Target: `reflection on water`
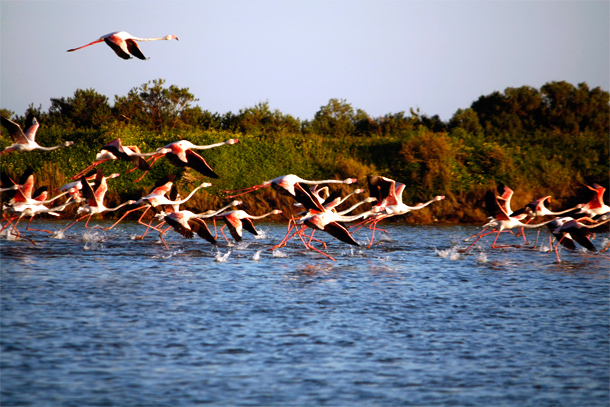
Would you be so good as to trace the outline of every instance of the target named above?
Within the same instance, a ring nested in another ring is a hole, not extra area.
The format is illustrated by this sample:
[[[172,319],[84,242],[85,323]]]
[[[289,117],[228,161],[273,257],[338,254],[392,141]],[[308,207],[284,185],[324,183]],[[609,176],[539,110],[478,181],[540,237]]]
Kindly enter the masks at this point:
[[[143,231],[137,223],[125,223],[110,231],[75,226],[62,234],[30,232],[37,245],[0,235],[1,271],[1,405],[39,405],[41,399],[52,405],[191,405],[205,403],[220,405],[559,405],[609,405],[609,254],[561,251],[561,262],[545,247],[491,250],[491,241],[483,239],[465,254],[459,252],[472,242],[463,240],[479,231],[475,227],[387,225],[388,234],[378,233],[369,250],[370,230],[360,230],[355,236],[361,248],[341,244],[320,233],[336,262],[305,248],[298,238],[279,249],[270,250],[287,232],[283,225],[261,224],[259,238],[247,234],[242,242],[228,246],[222,239],[216,248],[199,238],[188,240],[173,232],[165,234],[169,249],[152,233],[141,240],[132,239]],[[62,228],[60,222],[33,222],[34,227],[55,230]],[[606,238],[598,237],[595,243],[600,247]],[[515,236],[501,236],[508,244]]]

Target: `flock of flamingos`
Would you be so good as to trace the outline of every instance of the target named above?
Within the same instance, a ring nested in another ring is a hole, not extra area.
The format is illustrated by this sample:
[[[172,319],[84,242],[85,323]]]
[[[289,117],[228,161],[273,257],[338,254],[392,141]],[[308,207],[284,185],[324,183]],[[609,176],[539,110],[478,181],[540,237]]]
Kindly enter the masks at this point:
[[[176,176],[169,174],[147,196],[125,202],[114,208],[104,206],[104,198],[108,188],[107,179],[116,178],[121,174],[104,175],[100,165],[106,161],[119,160],[129,162],[134,167],[126,172],[138,170],[143,172],[139,181],[157,160],[165,158],[175,166],[191,168],[206,177],[214,179],[219,177],[197,151],[240,143],[237,139],[204,146],[195,145],[186,140],[175,141],[150,153],[142,153],[137,146],[124,146],[118,138],[103,146],[92,164],[72,177],[74,181],[59,188],[51,199],[46,186],[34,190],[35,181],[31,170],[27,170],[18,180],[11,179],[6,173],[1,172],[2,216],[3,223],[0,232],[35,243],[32,239],[23,235],[17,227],[22,218],[30,218],[25,230],[39,230],[30,228],[30,224],[35,215],[44,213],[56,216],[70,205],[78,205],[78,217],[60,231],[41,230],[51,234],[65,231],[86,217],[85,229],[94,215],[126,208],[123,216],[105,230],[113,229],[128,215],[135,211],[143,211],[138,222],[147,228],[137,239],[142,239],[151,231],[157,231],[163,244],[169,249],[163,235],[172,229],[186,238],[192,238],[196,235],[213,245],[217,245],[216,220],[225,221],[220,231],[227,244],[231,244],[223,230],[225,225],[236,242],[242,241],[244,229],[254,235],[258,234],[253,221],[282,213],[278,209],[259,216],[252,216],[243,210],[235,209],[242,201],[234,200],[224,207],[199,213],[180,209],[198,190],[211,186],[207,181],[193,189],[185,198],[181,199],[174,183]],[[368,175],[367,180],[370,196],[345,209],[338,209],[351,195],[364,193],[363,189],[355,189],[345,196],[330,191],[328,184],[355,184],[357,179],[308,181],[290,173],[242,190],[224,191],[229,200],[265,187],[272,187],[281,194],[292,198],[301,211],[289,219],[286,236],[272,250],[283,246],[293,237],[299,237],[305,247],[333,260],[322,248],[326,249],[326,243],[312,236],[317,229],[346,244],[361,246],[351,235],[364,226],[373,231],[368,248],[372,245],[378,223],[388,218],[421,209],[446,197],[438,195],[427,202],[410,206],[403,203],[402,197],[405,185],[383,176]],[[513,212],[511,208],[512,189],[504,185],[490,195],[486,206],[491,215],[489,221],[462,252],[466,252],[483,237],[495,233],[492,248],[516,247],[520,245],[498,245],[497,240],[502,232],[516,230],[527,244],[524,229],[548,229],[550,247],[560,261],[558,246],[575,251],[578,245],[589,251],[598,251],[591,239],[598,233],[606,233],[610,224],[610,207],[603,202],[605,188],[597,184],[588,187],[591,191],[592,198],[564,211],[553,212],[544,205],[552,198],[546,195]],[[1,123],[8,131],[14,143],[0,153],[29,152],[37,149],[47,151],[72,145],[70,141],[51,147],[42,147],[34,140],[40,123],[34,118],[24,132],[20,125],[2,116]],[[120,58],[130,59],[132,55],[140,59],[146,59],[135,41],[146,41],[179,39],[173,35],[157,38],[136,38],[122,31],[106,35],[88,44],[67,51],[74,51],[101,42],[107,43]],[[352,214],[362,204],[370,204],[370,209]],[[147,223],[143,220],[151,208],[155,213]],[[205,219],[214,221],[214,235],[208,227]],[[62,197],[64,203],[51,205]]]

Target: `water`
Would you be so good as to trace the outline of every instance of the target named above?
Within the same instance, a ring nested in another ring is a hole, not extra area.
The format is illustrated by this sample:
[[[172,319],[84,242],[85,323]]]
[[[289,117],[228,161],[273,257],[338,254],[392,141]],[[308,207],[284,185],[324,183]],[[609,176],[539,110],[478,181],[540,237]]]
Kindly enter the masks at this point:
[[[363,248],[353,248],[317,231],[315,235],[328,243],[328,252],[336,261],[305,249],[298,239],[275,251],[267,250],[285,235],[284,225],[259,223],[260,239],[246,233],[243,242],[228,246],[221,235],[217,249],[201,239],[186,240],[173,231],[167,233],[168,251],[154,233],[139,241],[133,237],[145,229],[136,223],[125,223],[110,231],[85,229],[79,224],[60,236],[22,230],[35,240],[37,245],[1,236],[1,405],[115,406],[198,405],[385,406],[389,405],[534,406],[607,406],[609,402],[609,254],[560,251],[562,261],[542,249],[491,249],[492,236],[486,237],[464,255],[457,250],[470,244],[462,240],[478,231],[477,227],[384,225],[389,233],[377,233],[374,245],[368,249],[369,230],[354,233]],[[38,222],[34,227],[57,230],[67,222]],[[521,239],[507,234],[499,239],[515,245]],[[595,242],[599,248],[608,238],[600,235]]]

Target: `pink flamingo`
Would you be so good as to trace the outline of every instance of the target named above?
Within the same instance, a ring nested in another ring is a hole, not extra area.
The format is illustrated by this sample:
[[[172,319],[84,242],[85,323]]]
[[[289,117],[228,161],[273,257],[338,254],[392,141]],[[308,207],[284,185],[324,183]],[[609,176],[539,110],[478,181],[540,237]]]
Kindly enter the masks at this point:
[[[85,174],[97,166],[107,161],[116,160],[131,162],[135,167],[125,173],[127,173],[137,169],[143,170],[144,174],[134,182],[138,182],[146,173],[151,168],[143,157],[148,157],[157,153],[141,153],[137,146],[123,146],[120,137],[109,142],[101,148],[101,152],[97,154],[94,162],[86,168],[71,178],[75,180],[80,178]]]
[[[577,219],[565,218],[556,229],[551,232],[558,238],[558,242],[554,247],[554,248],[558,261],[561,261],[557,249],[560,243],[561,244],[571,249],[575,248],[574,243],[569,244],[565,244],[564,240],[572,241],[576,242],[590,251],[598,251],[589,238],[592,235],[597,231],[601,229],[601,226],[609,222],[610,222],[610,218],[598,222],[588,217],[584,217]]]
[[[373,192],[372,196],[378,199],[378,204],[373,207],[371,219],[369,222],[373,231],[368,247],[372,247],[376,226],[381,220],[386,219],[390,217],[403,215],[414,210],[419,210],[435,202],[445,199],[445,196],[436,196],[432,199],[424,203],[419,203],[414,206],[409,206],[403,203],[402,195],[406,185],[385,177],[369,177],[369,187]]]
[[[49,147],[45,147],[41,146],[35,141],[36,133],[39,127],[38,121],[34,117],[32,125],[28,127],[25,133],[23,131],[20,125],[4,117],[0,117],[0,120],[3,126],[7,128],[14,143],[3,150],[0,154],[7,153],[13,151],[31,151],[36,149],[44,151],[51,151],[63,147],[71,146],[75,143],[71,141],[67,141],[60,145]]]
[[[200,214],[196,214],[187,210],[177,211],[167,214],[163,212],[154,216],[171,225],[160,233],[160,237],[167,249],[169,248],[163,236],[168,230],[173,228],[178,233],[187,238],[193,238],[195,233],[205,240],[214,245],[217,244],[216,239],[211,233],[207,225],[203,219],[212,217],[220,213],[233,206],[241,205],[242,201],[234,200],[229,204],[217,210],[209,211]]]
[[[104,41],[120,58],[128,60],[132,55],[142,60],[146,60],[146,58],[141,51],[136,41],[176,40],[178,40],[177,36],[173,35],[166,35],[165,37],[153,38],[141,38],[135,37],[124,31],[119,31],[117,32],[109,33],[90,43],[77,48],[67,50],[67,52],[75,51]]]
[[[344,180],[321,180],[317,181],[305,180],[293,174],[289,174],[267,181],[266,181],[259,185],[255,185],[247,188],[230,191],[224,191],[222,192],[234,194],[227,197],[230,198],[237,197],[256,190],[270,186],[281,194],[287,196],[289,196],[296,199],[295,186],[296,183],[303,184],[312,185],[332,183],[339,184],[352,184],[357,182],[357,178],[348,178]]]
[[[200,150],[239,143],[239,139],[230,139],[223,142],[202,146],[196,145],[186,140],[180,140],[169,144],[156,150],[152,159],[151,166],[160,158],[164,156],[169,159],[172,164],[178,167],[189,167],[194,169],[203,175],[212,178],[220,178],[201,156],[191,150]]]
[[[119,220],[109,227],[105,228],[105,230],[110,230],[122,220],[130,213],[137,210],[146,208],[137,222],[148,227],[147,228],[143,235],[138,237],[138,240],[142,239],[148,232],[149,227],[158,231],[157,227],[152,227],[152,221],[148,224],[143,223],[142,219],[150,208],[155,208],[159,206],[173,206],[176,212],[178,206],[190,200],[192,197],[199,189],[211,186],[212,184],[205,182],[194,188],[186,198],[181,200],[171,200],[165,196],[172,189],[173,183],[173,179],[156,188],[149,194],[133,202],[137,205],[141,205],[141,206],[128,210]]]
[[[256,216],[251,215],[243,210],[233,210],[235,211],[224,212],[214,216],[214,219],[223,219],[226,223],[221,227],[220,231],[229,245],[229,241],[223,231],[224,227],[227,226],[233,238],[238,242],[242,240],[243,232],[243,228],[254,235],[259,235],[254,225],[253,220],[258,220],[273,215],[281,214],[282,210],[273,210],[262,215]]]
[[[532,225],[521,222],[523,220],[528,216],[525,212],[515,216],[509,216],[506,211],[505,206],[498,202],[498,207],[499,211],[495,218],[483,226],[483,229],[476,238],[465,250],[459,251],[463,253],[470,249],[478,240],[487,235],[496,232],[497,234],[492,245],[493,249],[508,247],[519,247],[521,246],[510,245],[496,246],[497,240],[501,232],[515,228],[528,228],[532,229],[539,228],[554,221],[554,219],[545,222]],[[488,227],[492,229],[491,231],[487,231]]]
[[[127,205],[131,205],[137,201],[130,200],[113,208],[106,208],[103,202],[108,188],[106,180],[101,169],[97,170],[94,188],[91,187],[84,176],[81,179],[82,189],[83,195],[87,202],[84,207],[78,209],[77,214],[84,214],[65,228],[61,230],[63,232],[78,222],[86,217],[88,217],[84,228],[88,228],[88,223],[93,215],[101,213],[115,211]]]

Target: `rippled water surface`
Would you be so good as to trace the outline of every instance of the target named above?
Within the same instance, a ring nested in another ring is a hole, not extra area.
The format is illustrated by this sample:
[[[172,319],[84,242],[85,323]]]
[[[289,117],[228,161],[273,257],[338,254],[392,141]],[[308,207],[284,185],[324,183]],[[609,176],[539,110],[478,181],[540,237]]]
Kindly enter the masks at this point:
[[[1,269],[1,405],[123,406],[186,405],[338,405],[609,406],[610,359],[609,330],[609,254],[561,251],[562,262],[543,248],[491,249],[492,236],[488,236],[463,255],[456,249],[468,246],[464,239],[480,230],[476,227],[383,225],[389,234],[377,233],[373,247],[367,248],[371,231],[360,230],[354,234],[363,248],[353,248],[316,231],[316,236],[328,242],[328,252],[336,261],[305,249],[298,238],[276,251],[267,250],[285,235],[285,225],[260,223],[261,236],[246,235],[241,243],[229,246],[220,236],[218,249],[200,239],[186,240],[172,231],[167,233],[169,252],[153,233],[141,241],[133,238],[144,229],[136,223],[125,223],[110,231],[84,229],[81,224],[58,236],[24,230],[37,244],[0,237]],[[58,231],[65,223],[40,221],[31,225]],[[520,239],[508,234],[499,240],[514,244]],[[594,242],[599,247],[608,240],[601,235]]]

